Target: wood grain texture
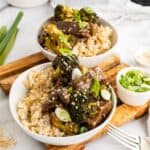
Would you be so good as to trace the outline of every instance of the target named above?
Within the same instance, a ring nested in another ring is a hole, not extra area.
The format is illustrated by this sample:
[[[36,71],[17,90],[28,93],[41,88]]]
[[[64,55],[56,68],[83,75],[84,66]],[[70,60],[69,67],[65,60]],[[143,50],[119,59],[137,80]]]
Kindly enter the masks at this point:
[[[107,80],[110,82],[115,81],[113,80],[114,76],[116,76],[119,71],[124,68],[128,66],[127,64],[121,63],[122,64],[115,66],[117,67],[114,67],[106,72],[107,73],[104,73]]]
[[[105,72],[111,69],[120,64],[120,60],[118,56],[112,55],[114,56],[112,56],[108,58],[98,65],[101,69]]]
[[[86,147],[85,146],[84,144],[79,144],[75,145],[65,146],[61,146],[60,145],[59,150],[68,150],[66,149],[73,150],[82,150]],[[46,149],[49,150],[58,150],[58,146],[54,146],[46,145]]]
[[[46,62],[48,61],[41,52],[37,53],[34,54],[23,58],[7,64],[5,65],[0,66],[0,80],[6,77],[11,76],[15,74],[17,74],[33,66],[41,63]]]
[[[20,74],[14,74],[14,75],[7,77],[1,80],[0,81],[0,86],[5,93],[7,95],[8,95],[11,87],[13,83],[18,76]]]

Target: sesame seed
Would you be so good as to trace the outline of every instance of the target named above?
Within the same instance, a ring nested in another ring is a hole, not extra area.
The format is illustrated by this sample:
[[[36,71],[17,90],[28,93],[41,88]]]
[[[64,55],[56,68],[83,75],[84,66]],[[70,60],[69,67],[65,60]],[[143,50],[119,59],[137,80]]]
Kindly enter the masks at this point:
[[[75,106],[75,109],[78,109],[78,106]]]
[[[75,104],[75,102],[70,103],[74,106]]]
[[[74,94],[74,97],[77,97],[77,94]]]

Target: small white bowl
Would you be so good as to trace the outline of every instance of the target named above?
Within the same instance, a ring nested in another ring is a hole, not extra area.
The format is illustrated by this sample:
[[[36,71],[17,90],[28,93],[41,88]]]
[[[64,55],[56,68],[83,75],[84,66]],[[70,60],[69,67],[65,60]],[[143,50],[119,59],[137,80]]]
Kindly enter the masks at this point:
[[[141,50],[137,52],[134,58],[137,65],[139,65],[146,68],[150,69],[150,62],[143,60],[144,59],[145,59],[143,55],[147,53],[147,55],[150,55],[150,49],[146,50]],[[150,56],[149,59],[150,61]]]
[[[116,44],[118,40],[118,36],[116,31],[112,25],[108,22],[105,20],[101,18],[100,18],[102,26],[103,25],[108,26],[112,29],[113,33],[112,40],[112,48],[105,52],[101,54],[89,57],[78,57],[80,64],[86,67],[93,67],[97,65],[108,57],[112,55],[114,53]],[[42,28],[44,24],[46,24],[51,18],[50,16],[47,20],[46,18],[46,21],[42,22],[42,24],[41,24],[37,34],[37,43],[43,54],[51,61],[56,57],[56,54],[55,53],[51,51],[51,52],[44,49],[40,44],[38,40],[39,35]]]
[[[128,67],[124,69],[123,69],[120,71],[119,72],[117,75],[116,83],[117,85],[117,90],[118,96],[122,102],[128,104],[128,105],[137,106],[143,105],[150,100],[150,91],[142,92],[137,92],[131,91],[125,88],[121,85],[119,81],[121,76],[122,75],[126,74],[128,71],[133,70],[138,70],[142,71],[146,75],[150,76],[150,72],[149,70],[138,67]]]
[[[17,7],[26,8],[39,6],[49,1],[47,0],[7,0],[8,3]]]
[[[23,125],[19,119],[16,108],[17,103],[25,96],[26,92],[26,88],[25,88],[23,83],[27,78],[27,77],[32,71],[37,69],[40,70],[44,69],[46,67],[51,67],[51,63],[45,63],[32,68],[26,71],[19,76],[14,83],[11,89],[9,99],[9,104],[11,112],[12,115],[15,120],[22,130],[33,138],[44,143],[55,145],[69,145],[79,143],[87,140],[93,136],[108,124],[112,117],[116,108],[116,96],[113,89],[111,87],[112,93],[113,108],[107,117],[105,121],[104,121],[99,125],[95,128],[89,131],[82,134],[72,136],[60,137],[53,137],[37,134],[31,131],[26,127]]]

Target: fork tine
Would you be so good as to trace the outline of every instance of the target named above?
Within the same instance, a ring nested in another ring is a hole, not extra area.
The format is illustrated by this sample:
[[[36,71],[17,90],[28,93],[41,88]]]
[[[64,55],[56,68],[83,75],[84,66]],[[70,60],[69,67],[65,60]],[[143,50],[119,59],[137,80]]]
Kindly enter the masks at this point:
[[[138,148],[139,147],[138,144],[133,142],[129,140],[124,138],[122,135],[118,135],[118,133],[116,133],[112,130],[108,130],[109,133],[113,135],[119,139],[123,142],[129,145],[135,147],[133,148]]]
[[[114,131],[118,132],[118,134],[120,134],[126,138],[127,138],[136,143],[140,143],[139,138],[135,136],[133,136],[129,134],[128,134],[124,131],[118,128],[111,124],[109,124],[109,128],[113,130]]]
[[[121,144],[128,148],[132,150],[139,150],[137,148],[130,145],[121,140],[112,134],[108,132],[106,133],[113,138]]]
[[[118,135],[123,137],[128,140],[137,144],[139,144],[139,140],[136,139],[136,137],[134,138],[129,135],[125,134],[125,132],[119,129],[114,128],[110,127],[109,126],[109,131],[113,131],[116,135],[117,133]]]

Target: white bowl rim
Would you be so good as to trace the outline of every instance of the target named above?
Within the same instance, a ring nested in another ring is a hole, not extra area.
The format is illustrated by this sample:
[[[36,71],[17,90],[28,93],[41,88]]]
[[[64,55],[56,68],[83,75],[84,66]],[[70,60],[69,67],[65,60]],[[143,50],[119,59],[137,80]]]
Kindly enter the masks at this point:
[[[113,33],[116,38],[115,42],[114,43],[110,49],[105,52],[104,53],[92,56],[82,56],[84,57],[78,56],[79,59],[83,59],[94,58],[100,56],[102,57],[103,56],[113,51],[115,46],[116,46],[118,39],[118,34],[113,25],[106,20],[101,17],[98,15],[98,16],[102,22],[108,25],[113,31]],[[49,53],[52,57],[56,57],[58,55],[53,52],[48,51],[44,48],[43,48],[39,42],[39,39],[38,39],[40,31],[41,31],[43,25],[47,22],[49,22],[47,21],[53,17],[54,16],[50,16],[44,19],[43,20],[40,24],[37,34],[36,40],[38,45],[39,45],[39,46],[41,50],[42,51],[43,51],[49,55]]]
[[[149,93],[150,91],[139,92],[131,91],[125,88],[121,85],[119,81],[121,76],[122,75],[123,75],[129,71],[132,70],[139,70],[143,72],[144,73],[146,73],[150,75],[150,71],[148,69],[140,67],[127,67],[122,69],[118,72],[117,76],[117,80],[116,78],[117,85],[119,85],[119,86],[123,91],[128,92],[128,93],[133,95],[133,94],[137,95],[141,95],[147,93]]]
[[[43,138],[51,140],[60,140],[64,141],[69,139],[67,138],[76,138],[80,139],[80,136],[85,135],[85,136],[92,132],[97,130],[97,131],[101,130],[101,128],[105,126],[110,121],[113,116],[114,113],[116,109],[117,101],[116,95],[112,87],[111,88],[112,93],[113,97],[113,106],[111,111],[105,120],[100,124],[96,127],[84,133],[71,136],[59,137],[55,137],[43,135],[38,134],[33,132],[23,125],[19,119],[18,114],[17,115],[17,119],[16,117],[16,116],[15,116],[17,112],[13,112],[13,106],[11,102],[11,96],[13,92],[13,90],[16,85],[16,84],[20,78],[24,75],[25,75],[25,77],[31,72],[32,72],[33,68],[35,70],[40,68],[44,66],[44,67],[51,66],[51,63],[46,63],[38,65],[37,65],[31,68],[20,74],[18,78],[15,81],[12,86],[11,91],[10,89],[9,101],[9,105],[11,113],[14,119],[21,128],[26,132],[36,136],[39,138]],[[19,99],[18,102],[20,101]]]

